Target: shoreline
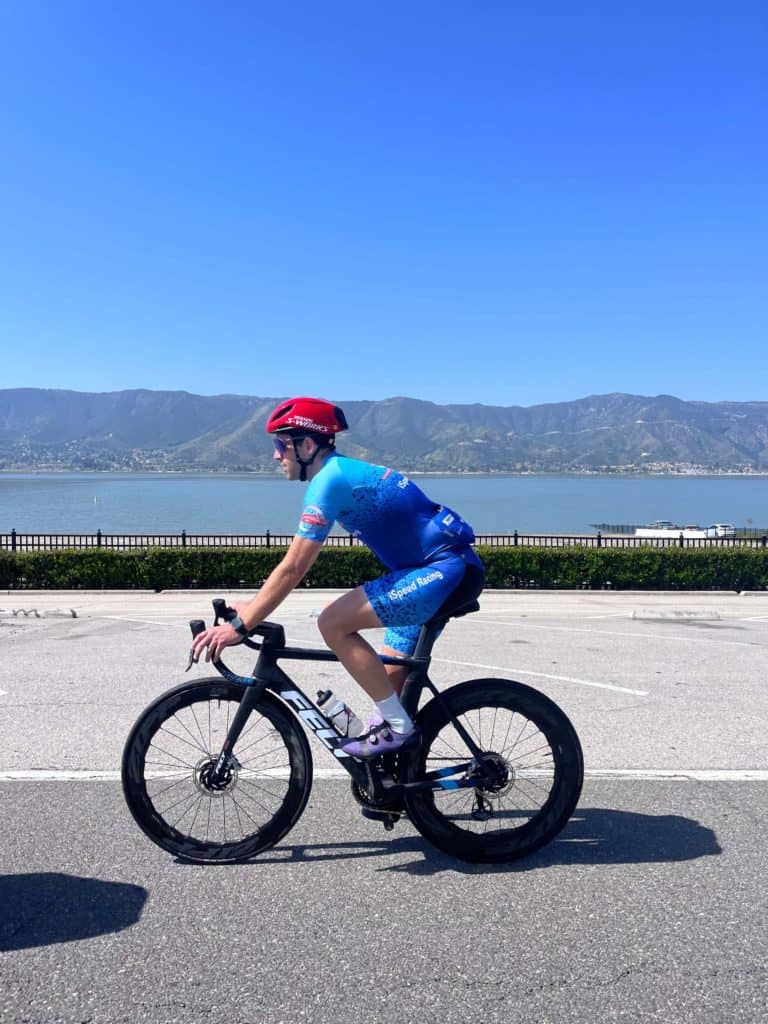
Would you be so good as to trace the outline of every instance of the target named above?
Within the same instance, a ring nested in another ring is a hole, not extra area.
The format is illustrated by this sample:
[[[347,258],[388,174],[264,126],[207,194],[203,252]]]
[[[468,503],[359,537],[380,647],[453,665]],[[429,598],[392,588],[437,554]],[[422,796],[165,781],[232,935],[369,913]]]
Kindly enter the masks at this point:
[[[401,472],[411,477],[438,478],[554,478],[688,479],[755,479],[768,478],[768,470],[742,471],[715,471],[701,468],[642,472],[614,470],[488,471],[462,471],[416,470],[400,469]],[[276,472],[255,470],[218,469],[108,469],[43,468],[39,469],[0,469],[0,478],[14,476],[34,477],[47,476],[117,476],[121,477],[138,476],[209,477],[240,476],[263,480],[282,480],[282,476]]]

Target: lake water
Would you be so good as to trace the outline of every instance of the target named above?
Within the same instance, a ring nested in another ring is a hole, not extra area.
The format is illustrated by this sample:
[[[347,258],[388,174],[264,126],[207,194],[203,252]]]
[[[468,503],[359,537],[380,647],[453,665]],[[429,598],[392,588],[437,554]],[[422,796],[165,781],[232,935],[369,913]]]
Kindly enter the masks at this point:
[[[70,473],[32,474],[0,473],[0,531],[76,533],[139,533],[186,532],[191,533],[292,533],[298,520],[304,485],[250,474]],[[663,519],[682,524],[728,522],[740,527],[768,527],[768,477],[487,476],[413,476],[432,499],[455,508],[481,533],[590,533],[590,523],[637,524]]]

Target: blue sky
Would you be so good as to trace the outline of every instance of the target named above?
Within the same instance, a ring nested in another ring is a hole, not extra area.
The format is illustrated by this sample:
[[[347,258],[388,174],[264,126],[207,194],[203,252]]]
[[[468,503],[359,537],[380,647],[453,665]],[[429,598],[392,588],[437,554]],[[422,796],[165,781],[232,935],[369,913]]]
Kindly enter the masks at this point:
[[[293,3],[175,0],[4,0],[0,7],[0,367],[0,387],[60,387],[97,392],[135,387],[276,396],[313,392],[339,401],[405,395],[441,402],[529,405],[616,391],[704,400],[768,400],[766,282],[768,278],[768,8],[763,0],[499,2],[329,0]]]

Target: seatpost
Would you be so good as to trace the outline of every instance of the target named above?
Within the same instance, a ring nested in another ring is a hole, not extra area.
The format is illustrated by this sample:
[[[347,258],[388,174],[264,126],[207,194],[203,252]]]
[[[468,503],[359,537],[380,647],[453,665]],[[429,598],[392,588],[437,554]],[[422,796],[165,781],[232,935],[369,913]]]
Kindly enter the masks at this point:
[[[414,665],[409,668],[400,696],[404,706],[411,716],[416,714],[422,689],[426,685],[433,693],[437,693],[436,689],[429,679],[427,672],[432,649],[437,636],[437,632],[441,627],[441,623],[430,622],[422,625],[412,659],[422,661],[422,664]]]
[[[422,625],[414,653],[412,656],[414,659],[427,660],[431,657],[431,652],[439,631],[444,628],[448,620],[444,619],[436,622],[435,621]]]
[[[475,741],[469,734],[461,722],[454,717],[443,696],[424,670],[420,677],[431,692],[436,700],[453,724],[459,734],[467,745],[474,758],[480,757],[482,752]],[[439,633],[446,625],[451,615],[422,625],[413,658],[423,659],[428,663],[433,646]],[[404,694],[408,687],[408,678],[403,691]]]

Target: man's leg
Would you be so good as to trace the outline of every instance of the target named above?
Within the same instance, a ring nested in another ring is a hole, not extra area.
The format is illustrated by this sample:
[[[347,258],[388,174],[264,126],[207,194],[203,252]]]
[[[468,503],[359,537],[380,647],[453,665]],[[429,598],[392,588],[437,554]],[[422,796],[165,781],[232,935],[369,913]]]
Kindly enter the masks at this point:
[[[388,665],[384,665],[391,686],[398,695],[401,694],[408,671],[407,666]],[[388,657],[399,658],[405,656],[402,651],[389,646],[385,642],[381,648],[380,654]],[[324,607],[329,610],[335,602],[330,602]],[[331,649],[334,649],[326,638],[326,642]],[[376,626],[381,627],[382,623],[378,622]],[[359,628],[377,628],[363,626]],[[322,614],[318,618],[323,618]]]
[[[381,628],[382,624],[362,588],[358,587],[339,598],[324,609],[318,619],[318,626],[325,641],[347,671],[374,701],[384,700],[397,690],[387,670],[373,648],[358,632],[363,629]],[[398,666],[395,671],[402,673],[403,669]]]
[[[401,694],[407,674],[408,670],[406,666],[389,665],[384,665],[390,684],[397,695]],[[384,644],[381,649],[381,654],[390,657],[404,657],[401,652]]]
[[[324,609],[318,620],[318,625],[325,640],[348,672],[374,701],[378,715],[371,724],[370,739],[357,741],[349,748],[342,746],[355,756],[375,756],[377,751],[386,752],[386,743],[393,749],[402,744],[404,738],[413,735],[414,723],[403,707],[387,670],[370,644],[361,637],[358,631],[362,629],[381,627],[381,622],[361,587],[340,598]],[[383,744],[377,733],[383,728],[386,733]]]

